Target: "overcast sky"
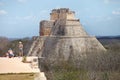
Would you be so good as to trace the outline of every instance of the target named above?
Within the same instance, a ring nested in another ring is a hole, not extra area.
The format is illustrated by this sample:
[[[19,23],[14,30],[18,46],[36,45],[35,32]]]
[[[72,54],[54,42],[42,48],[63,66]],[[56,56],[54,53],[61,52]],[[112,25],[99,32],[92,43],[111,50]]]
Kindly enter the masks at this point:
[[[90,35],[103,36],[108,36],[120,35],[120,0],[0,0],[0,36],[5,36],[11,38],[20,38],[25,37],[38,36],[39,34],[39,22],[42,20],[49,20],[49,14],[53,8],[70,8],[70,10],[75,11],[76,15],[76,18],[79,18],[81,22],[81,23],[84,27],[84,28]]]

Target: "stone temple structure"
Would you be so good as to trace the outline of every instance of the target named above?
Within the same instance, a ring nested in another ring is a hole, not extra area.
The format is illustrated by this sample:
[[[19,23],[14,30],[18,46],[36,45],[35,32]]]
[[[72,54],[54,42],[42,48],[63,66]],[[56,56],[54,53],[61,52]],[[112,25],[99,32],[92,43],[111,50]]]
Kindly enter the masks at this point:
[[[40,22],[40,28],[39,32],[40,36],[35,38],[33,43],[29,51],[28,55],[34,56],[45,57],[45,59],[46,59],[53,62],[59,59],[64,60],[68,60],[72,58],[73,59],[78,59],[84,57],[86,57],[87,54],[92,53],[98,53],[106,50],[102,45],[94,36],[90,36],[83,28],[82,23],[81,25],[80,20],[75,18],[75,12],[73,11],[71,11],[67,8],[61,8],[59,9],[53,9],[51,13],[50,14],[50,20],[44,20]]]

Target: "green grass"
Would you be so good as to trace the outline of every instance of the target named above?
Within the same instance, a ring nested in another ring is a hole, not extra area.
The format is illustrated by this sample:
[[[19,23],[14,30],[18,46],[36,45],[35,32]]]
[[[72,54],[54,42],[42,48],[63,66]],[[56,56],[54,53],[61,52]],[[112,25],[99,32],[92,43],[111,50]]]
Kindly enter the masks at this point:
[[[54,74],[54,78],[52,79],[57,80],[88,80],[86,73],[86,72],[75,71],[72,71],[68,72],[55,72]]]
[[[18,74],[10,73],[8,74],[0,74],[0,80],[34,80],[34,75],[36,74],[32,73],[20,73]]]
[[[53,78],[48,80],[120,80],[120,75],[119,77],[120,73],[120,72],[93,72],[95,73],[91,72],[87,72],[81,71],[83,72],[79,71],[73,71],[69,72],[54,72],[53,74]]]

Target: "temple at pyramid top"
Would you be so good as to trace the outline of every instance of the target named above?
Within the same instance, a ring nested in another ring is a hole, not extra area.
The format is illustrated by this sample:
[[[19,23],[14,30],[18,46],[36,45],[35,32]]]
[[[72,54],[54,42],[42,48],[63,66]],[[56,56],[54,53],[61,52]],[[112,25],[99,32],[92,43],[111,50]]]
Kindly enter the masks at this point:
[[[86,31],[84,31],[81,24],[80,23],[79,19],[76,19],[75,16],[75,12],[74,11],[70,11],[69,8],[62,8],[58,9],[53,9],[50,14],[50,20],[44,20],[40,22],[40,28],[39,32],[40,36],[49,36],[51,33],[52,31],[52,35],[56,35],[56,33],[61,33],[62,34],[66,33],[66,36],[70,35],[72,33],[71,30],[74,30],[75,31],[75,35],[73,35],[73,36],[77,35],[75,36],[86,36],[87,35]],[[59,28],[59,31],[56,32],[57,29],[54,30],[53,28],[56,26],[60,26],[56,28]],[[72,28],[70,26],[76,26]]]
[[[53,9],[51,14],[50,12],[50,20],[64,19],[75,19],[75,12],[74,11],[70,11],[69,8],[62,8],[58,9]]]

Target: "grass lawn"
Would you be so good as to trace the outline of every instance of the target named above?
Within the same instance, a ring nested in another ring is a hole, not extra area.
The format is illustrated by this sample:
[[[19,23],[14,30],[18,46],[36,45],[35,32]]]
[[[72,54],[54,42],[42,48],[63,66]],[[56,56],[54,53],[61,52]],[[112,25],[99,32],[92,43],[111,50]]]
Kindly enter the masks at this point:
[[[10,73],[8,74],[0,74],[0,80],[34,80],[34,75],[36,74],[32,73],[22,73],[16,74]]]

